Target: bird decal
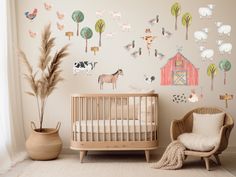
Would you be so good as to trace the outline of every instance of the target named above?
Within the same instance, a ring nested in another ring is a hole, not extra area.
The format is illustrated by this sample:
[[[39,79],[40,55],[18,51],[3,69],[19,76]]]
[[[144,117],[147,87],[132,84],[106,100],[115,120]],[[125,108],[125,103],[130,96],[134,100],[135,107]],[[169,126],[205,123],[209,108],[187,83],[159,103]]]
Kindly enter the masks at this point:
[[[37,33],[30,30],[28,32],[30,37],[33,38],[35,38],[37,34]]]
[[[50,11],[52,9],[52,5],[48,3],[44,3],[44,6],[45,10]]]
[[[58,30],[62,31],[64,29],[64,25],[57,22],[57,26]]]
[[[170,38],[172,35],[172,33],[168,31],[164,28],[162,28],[162,35],[168,38]]]
[[[156,57],[160,60],[161,60],[166,56],[162,53],[158,52],[157,48],[156,50],[155,48],[155,57]]]
[[[37,15],[38,10],[35,8],[34,8],[32,12],[28,12],[30,11],[25,12],[25,14],[26,18],[27,18],[32,21]]]
[[[135,41],[133,39],[133,41],[125,46],[124,45],[125,49],[129,50],[135,47]]]
[[[150,20],[149,19],[149,24],[154,25],[158,23],[159,21],[159,15],[156,15],[156,18],[154,18]]]
[[[65,17],[64,13],[62,13],[58,11],[56,13],[58,19],[60,20],[64,19],[64,15]]]

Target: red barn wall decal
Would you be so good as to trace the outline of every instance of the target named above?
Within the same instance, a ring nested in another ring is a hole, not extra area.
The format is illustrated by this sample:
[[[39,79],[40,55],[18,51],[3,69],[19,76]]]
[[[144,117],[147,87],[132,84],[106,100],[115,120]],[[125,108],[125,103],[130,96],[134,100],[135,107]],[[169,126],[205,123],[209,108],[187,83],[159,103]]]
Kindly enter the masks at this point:
[[[198,78],[199,80],[198,72],[199,68],[197,68],[187,59],[179,52],[175,55],[175,56],[169,59],[166,65],[164,65],[161,69],[161,85],[198,85]]]

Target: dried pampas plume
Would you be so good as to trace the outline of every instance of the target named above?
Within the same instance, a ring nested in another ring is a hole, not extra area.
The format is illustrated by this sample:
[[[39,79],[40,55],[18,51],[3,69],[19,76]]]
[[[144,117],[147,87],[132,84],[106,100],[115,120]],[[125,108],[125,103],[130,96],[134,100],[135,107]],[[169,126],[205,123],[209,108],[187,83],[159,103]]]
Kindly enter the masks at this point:
[[[40,50],[40,54],[38,66],[38,70],[34,73],[33,68],[23,51],[18,51],[18,55],[22,62],[26,67],[27,72],[24,75],[30,86],[31,90],[26,92],[27,94],[35,97],[37,101],[40,125],[39,131],[43,131],[42,127],[44,115],[44,112],[48,96],[55,90],[56,86],[59,82],[63,80],[64,79],[60,76],[62,71],[60,67],[60,66],[63,60],[64,59],[69,55],[68,50],[68,44],[63,47],[53,55],[51,54],[52,49],[55,45],[55,38],[51,36],[51,27],[50,25],[46,26],[42,33],[42,37]]]

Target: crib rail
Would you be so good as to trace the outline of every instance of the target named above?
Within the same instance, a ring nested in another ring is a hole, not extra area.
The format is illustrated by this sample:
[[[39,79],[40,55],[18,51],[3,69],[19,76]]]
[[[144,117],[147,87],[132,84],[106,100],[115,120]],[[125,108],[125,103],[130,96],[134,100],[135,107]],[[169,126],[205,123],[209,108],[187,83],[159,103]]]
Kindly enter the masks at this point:
[[[146,93],[142,94],[138,93],[139,94],[89,94],[71,95],[71,119],[72,117],[71,126],[71,136],[73,142],[128,142],[157,141],[158,135],[158,95],[151,93]]]

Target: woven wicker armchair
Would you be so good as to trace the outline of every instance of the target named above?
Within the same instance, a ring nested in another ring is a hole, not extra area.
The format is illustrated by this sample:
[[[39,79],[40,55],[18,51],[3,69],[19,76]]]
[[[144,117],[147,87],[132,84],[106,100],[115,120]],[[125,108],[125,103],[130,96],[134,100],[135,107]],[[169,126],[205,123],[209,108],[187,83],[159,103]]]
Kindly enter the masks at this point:
[[[189,156],[194,156],[201,157],[201,159],[204,159],[207,171],[208,170],[210,170],[209,163],[209,157],[214,156],[216,160],[218,165],[222,165],[221,164],[219,157],[219,153],[220,154],[227,148],[229,139],[230,133],[234,125],[234,121],[232,117],[228,114],[226,112],[224,120],[224,123],[220,131],[220,142],[213,150],[206,152],[199,151],[185,150],[185,153],[186,157]],[[190,133],[192,132],[193,122],[193,112],[201,114],[213,114],[217,113],[224,112],[222,109],[209,107],[203,107],[201,108],[197,108],[189,112],[181,119],[172,121],[170,130],[171,138],[172,141],[176,140],[179,135],[183,133]]]

